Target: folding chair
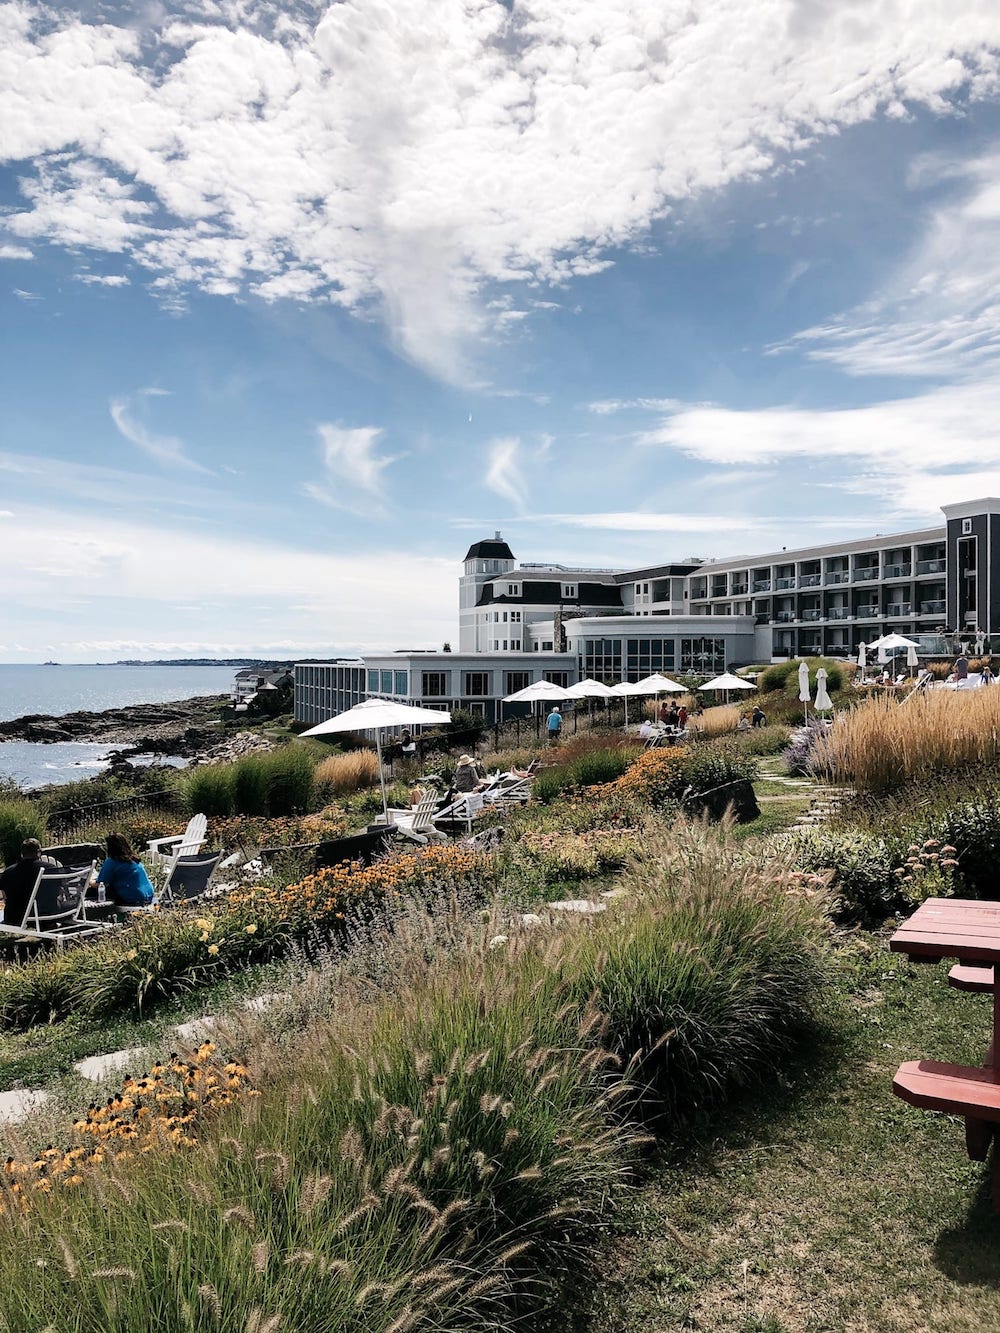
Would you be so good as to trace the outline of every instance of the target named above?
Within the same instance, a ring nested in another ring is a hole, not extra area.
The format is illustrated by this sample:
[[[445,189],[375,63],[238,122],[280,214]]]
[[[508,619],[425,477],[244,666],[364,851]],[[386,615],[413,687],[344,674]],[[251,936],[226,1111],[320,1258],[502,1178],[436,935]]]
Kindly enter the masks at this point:
[[[26,908],[22,926],[5,922],[0,925],[0,931],[17,939],[42,943],[53,943],[60,951],[65,942],[102,934],[115,928],[115,924],[87,920],[85,913],[85,894],[95,870],[96,861],[89,865],[68,871],[41,866]]]

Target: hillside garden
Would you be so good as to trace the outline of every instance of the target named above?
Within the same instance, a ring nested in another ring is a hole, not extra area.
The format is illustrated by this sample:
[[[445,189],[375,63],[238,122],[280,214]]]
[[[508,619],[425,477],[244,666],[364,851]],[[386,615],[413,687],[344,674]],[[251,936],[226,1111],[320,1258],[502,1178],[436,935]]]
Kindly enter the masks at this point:
[[[893,921],[931,893],[1000,898],[1000,778],[977,697],[861,703],[790,750],[792,690],[761,686],[768,727],[738,734],[717,708],[683,747],[644,751],[614,732],[586,732],[547,756],[530,804],[483,817],[505,833],[491,853],[461,844],[398,851],[369,868],[314,872],[292,852],[265,879],[237,879],[220,899],[133,919],[106,939],[38,957],[8,957],[0,972],[0,1089],[43,1083],[54,1095],[38,1117],[6,1130],[10,1157],[0,1187],[0,1312],[13,1330],[375,1330],[509,1329],[530,1318],[540,1328],[636,1333],[665,1329],[978,1328],[1000,1325],[996,1223],[954,1125],[897,1103],[889,1085],[898,1059],[963,1051],[988,1027],[981,1001],[948,991],[935,968],[913,969],[884,949]],[[263,759],[178,777],[176,812],[129,814],[123,830],[137,841],[182,828],[188,808],[206,808],[215,845],[296,846],[365,826],[380,803],[366,751],[334,756],[298,742]],[[740,826],[694,814],[693,796],[751,781],[762,813]],[[46,837],[46,804],[13,798],[0,803],[0,847],[6,855],[27,831]],[[72,1062],[119,1045],[146,1052],[135,1067],[109,1074],[97,1099]],[[217,1025],[183,1052],[169,1024],[207,1014]],[[265,990],[273,1002],[247,1012],[241,1001]],[[915,1144],[923,1157],[919,1180],[909,1167]],[[845,798],[821,815],[830,788]]]

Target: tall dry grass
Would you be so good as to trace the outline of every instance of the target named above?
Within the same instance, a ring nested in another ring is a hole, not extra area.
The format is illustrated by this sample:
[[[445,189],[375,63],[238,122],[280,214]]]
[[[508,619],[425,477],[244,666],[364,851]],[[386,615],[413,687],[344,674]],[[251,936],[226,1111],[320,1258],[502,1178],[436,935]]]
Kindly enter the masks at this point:
[[[315,770],[314,779],[317,786],[328,791],[333,795],[345,795],[376,785],[379,780],[378,758],[374,752],[363,748],[348,753],[332,756],[322,761]]]
[[[810,769],[814,774],[838,782],[851,783],[862,791],[883,795],[907,783],[933,782],[939,776],[967,771],[994,769],[1000,757],[1000,688],[989,687],[974,691],[937,691],[915,694],[902,703],[891,697],[875,697],[838,716],[830,729],[818,736],[811,750]]]
[[[705,709],[701,715],[692,719],[690,725],[695,729],[707,737],[712,737],[734,733],[745,710],[742,706],[735,704],[724,704]]]

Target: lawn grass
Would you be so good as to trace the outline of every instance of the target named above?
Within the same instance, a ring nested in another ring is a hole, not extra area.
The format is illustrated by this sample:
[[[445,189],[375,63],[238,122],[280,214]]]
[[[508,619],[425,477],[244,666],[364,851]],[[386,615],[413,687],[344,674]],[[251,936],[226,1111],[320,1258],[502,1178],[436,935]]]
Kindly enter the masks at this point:
[[[619,1220],[599,1264],[606,1277],[586,1333],[667,1333],[674,1329],[733,1330],[739,1333],[818,1333],[829,1330],[949,1333],[1000,1328],[1000,1222],[990,1209],[988,1167],[967,1160],[961,1122],[911,1108],[892,1095],[891,1078],[901,1060],[925,1057],[980,1064],[990,1029],[990,998],[957,993],[946,986],[947,966],[915,968],[885,950],[883,939],[861,935],[837,954],[835,996],[822,1060],[773,1085],[725,1124],[708,1126],[670,1159],[658,1161]]]
[[[791,828],[799,817],[810,808],[812,801],[810,797],[774,800],[760,805],[761,812],[758,818],[746,824],[734,826],[732,832],[734,839],[739,842],[757,838],[764,838]]]

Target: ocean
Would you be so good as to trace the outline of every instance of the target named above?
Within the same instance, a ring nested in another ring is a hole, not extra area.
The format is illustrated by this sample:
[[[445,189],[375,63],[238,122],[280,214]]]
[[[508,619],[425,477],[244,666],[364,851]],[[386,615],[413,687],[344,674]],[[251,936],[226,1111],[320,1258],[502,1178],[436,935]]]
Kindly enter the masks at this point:
[[[30,714],[59,715],[80,710],[96,712],[131,704],[166,702],[198,696],[229,693],[237,667],[193,666],[0,665],[0,722]],[[89,776],[104,769],[109,746],[71,742],[42,744],[17,741],[0,743],[0,778],[10,778],[25,788],[70,781]]]

